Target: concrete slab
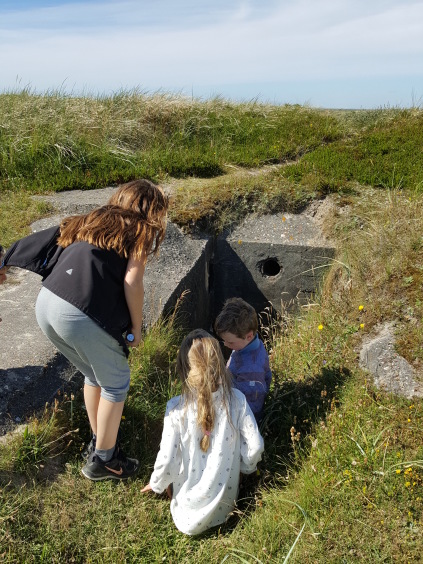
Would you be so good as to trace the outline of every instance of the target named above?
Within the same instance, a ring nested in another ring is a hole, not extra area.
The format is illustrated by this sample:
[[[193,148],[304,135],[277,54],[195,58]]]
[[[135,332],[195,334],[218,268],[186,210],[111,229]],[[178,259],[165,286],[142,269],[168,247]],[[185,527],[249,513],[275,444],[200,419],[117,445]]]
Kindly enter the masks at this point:
[[[41,284],[39,275],[18,269],[10,269],[8,276],[8,283],[0,286],[0,311],[2,319],[0,326],[0,426],[8,427],[21,420],[24,412],[28,413],[43,406],[64,383],[72,381],[76,375],[76,369],[71,369],[66,360],[57,355],[57,351],[45,337],[39,328],[35,318],[34,306]],[[58,376],[58,369],[62,375]]]
[[[326,266],[330,264],[335,252],[334,244],[326,239],[317,224],[312,218],[304,215],[278,214],[262,216],[250,216],[230,234],[217,238],[214,260],[214,306],[213,315],[217,314],[226,299],[233,296],[239,296],[248,301],[260,312],[270,305],[279,312],[283,308],[293,309],[308,300],[317,290]]]
[[[188,328],[203,327],[210,315],[209,308],[208,283],[208,264],[210,259],[211,249],[207,238],[191,238],[186,235],[175,225],[169,223],[166,236],[161,247],[159,256],[149,261],[146,268],[145,282],[144,322],[146,327],[156,322],[160,315],[170,312],[182,294],[186,291],[185,297],[180,307],[180,314]],[[33,196],[33,198],[51,203],[57,211],[55,215],[36,222],[31,226],[34,232],[60,223],[62,218],[68,215],[86,213],[94,208],[105,204],[118,187],[107,187],[102,189],[92,190],[78,190],[58,193],[50,195]],[[164,192],[169,192],[168,186],[163,186]]]
[[[395,343],[394,322],[388,322],[374,328],[374,334],[366,336],[363,340],[359,358],[360,366],[370,372],[376,387],[387,392],[410,399],[414,397],[423,397],[423,382],[421,377],[407,360],[399,355],[395,349]]]
[[[180,314],[188,328],[203,327],[210,314],[209,309],[208,282],[208,268],[211,252],[211,245],[208,238],[192,238],[186,235],[176,225],[169,223],[167,227],[165,238],[160,248],[158,256],[150,259],[147,263],[144,281],[145,289],[144,312],[144,324],[146,328],[155,323],[162,314],[166,315],[171,311],[182,294],[186,292],[180,307]],[[35,232],[58,224],[65,215],[57,215],[37,221],[31,227]],[[21,278],[25,276],[25,271],[21,271]],[[79,209],[83,209],[82,203]]]
[[[68,215],[88,213],[90,210],[105,204],[114,192],[116,191],[117,187],[106,187],[101,189],[87,190],[77,190],[61,192],[48,195],[36,195],[32,196],[33,199],[50,203],[57,211],[59,216],[64,217]]]

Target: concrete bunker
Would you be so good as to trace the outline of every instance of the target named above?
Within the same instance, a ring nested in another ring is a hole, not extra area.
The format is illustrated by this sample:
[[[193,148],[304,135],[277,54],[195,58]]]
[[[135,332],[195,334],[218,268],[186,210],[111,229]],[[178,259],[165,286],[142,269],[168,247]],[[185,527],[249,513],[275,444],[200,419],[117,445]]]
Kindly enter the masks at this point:
[[[279,312],[282,308],[294,308],[300,303],[306,302],[318,289],[323,273],[335,252],[334,245],[324,238],[317,225],[310,217],[303,215],[250,216],[233,231],[217,237],[199,236],[193,237],[183,233],[176,225],[170,223],[159,256],[146,265],[144,316],[146,326],[152,326],[161,315],[171,313],[179,301],[179,316],[186,329],[200,327],[211,331],[213,322],[226,299],[238,295],[253,305],[258,313],[270,306]],[[78,381],[78,374],[45,338],[38,326],[33,311],[41,283],[40,277],[30,272],[17,269],[10,275],[12,283],[0,287],[0,308],[2,315],[2,334],[8,346],[0,348],[0,428],[6,428],[25,414],[41,407],[54,396],[55,392],[69,382]],[[58,224],[63,216],[73,213],[83,213],[105,202],[114,189],[110,188],[87,193],[65,193],[60,195],[60,201],[64,198],[64,206],[59,215],[38,221],[31,228],[36,231]]]
[[[193,238],[183,234],[177,227],[171,226],[163,244],[163,249],[156,263],[152,262],[146,274],[146,310],[149,314],[146,318],[147,323],[154,322],[161,313],[170,313],[183,292],[188,291],[180,306],[182,318],[187,328],[201,327],[210,331],[214,320],[227,298],[238,296],[251,303],[259,313],[270,307],[275,313],[284,309],[293,309],[309,300],[319,287],[325,268],[330,264],[335,252],[334,245],[324,237],[312,219],[303,215],[278,215],[250,216],[233,231],[214,238],[201,237]],[[162,293],[160,300],[163,306],[161,310],[154,307],[153,291]]]

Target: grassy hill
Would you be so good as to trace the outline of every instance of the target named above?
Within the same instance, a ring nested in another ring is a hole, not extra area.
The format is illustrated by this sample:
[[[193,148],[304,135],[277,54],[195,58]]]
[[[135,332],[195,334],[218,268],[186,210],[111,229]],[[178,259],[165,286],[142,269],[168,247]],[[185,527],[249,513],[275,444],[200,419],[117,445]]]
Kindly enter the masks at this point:
[[[368,374],[358,367],[358,352],[362,339],[384,321],[394,321],[398,352],[423,374],[422,320],[423,314],[423,110],[394,108],[354,112],[335,112],[304,107],[230,103],[222,99],[198,101],[164,95],[148,96],[133,92],[95,99],[51,94],[39,96],[24,92],[0,95],[0,241],[5,247],[26,232],[31,221],[48,213],[47,205],[33,202],[29,195],[69,189],[97,188],[142,176],[173,187],[171,218],[187,230],[199,227],[214,233],[237,222],[249,212],[299,212],[315,200],[327,198],[330,203],[323,227],[338,246],[338,255],[328,270],[319,295],[296,315],[284,314],[267,329],[266,337],[274,379],[262,427],[267,449],[258,475],[243,482],[238,510],[226,526],[197,538],[184,537],[174,528],[166,498],[141,496],[140,489],[148,480],[157,451],[166,399],[178,392],[173,364],[183,332],[176,318],[150,328],[142,348],[131,355],[132,383],[122,423],[125,447],[142,461],[139,477],[126,484],[92,483],[81,477],[79,454],[89,433],[80,395],[63,397],[2,446],[0,457],[0,554],[4,562],[252,562],[418,562],[421,557],[423,490],[422,400],[407,400],[376,390]]]

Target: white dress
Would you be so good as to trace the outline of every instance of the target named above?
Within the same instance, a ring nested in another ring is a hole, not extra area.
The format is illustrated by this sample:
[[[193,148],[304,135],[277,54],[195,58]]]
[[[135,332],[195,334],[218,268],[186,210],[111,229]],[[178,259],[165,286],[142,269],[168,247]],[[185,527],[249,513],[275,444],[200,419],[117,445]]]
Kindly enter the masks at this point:
[[[212,393],[216,414],[214,428],[210,436],[210,446],[206,453],[201,450],[200,442],[204,434],[196,422],[197,415],[195,407],[191,406],[186,410],[182,396],[173,397],[167,404],[160,448],[150,480],[150,484],[154,492],[161,493],[172,483],[174,488],[170,507],[172,516],[176,526],[181,532],[191,535],[199,534],[209,528],[223,523],[234,508],[238,493],[240,473],[249,474],[255,471],[264,449],[264,443],[255,419],[243,393],[233,388],[230,410],[233,427],[229,421],[222,400],[222,390]]]

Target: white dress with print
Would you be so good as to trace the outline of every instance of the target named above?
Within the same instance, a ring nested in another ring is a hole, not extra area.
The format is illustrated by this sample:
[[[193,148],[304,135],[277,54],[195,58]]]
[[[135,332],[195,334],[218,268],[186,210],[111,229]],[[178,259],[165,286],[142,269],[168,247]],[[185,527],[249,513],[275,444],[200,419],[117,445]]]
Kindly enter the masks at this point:
[[[197,416],[195,408],[191,405],[186,411],[182,396],[173,397],[167,404],[161,443],[150,482],[152,489],[157,493],[162,493],[170,483],[174,484],[170,510],[176,526],[181,532],[192,535],[198,534],[209,528],[223,523],[234,508],[237,499],[240,473],[249,474],[255,471],[264,449],[263,439],[258,429],[255,418],[243,394],[239,390],[233,389],[230,410],[233,427],[229,421],[222,400],[222,390],[212,393],[216,415],[214,428],[210,436],[210,445],[206,454],[200,449],[200,442],[204,434],[198,427],[196,420]]]

